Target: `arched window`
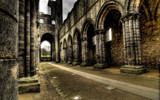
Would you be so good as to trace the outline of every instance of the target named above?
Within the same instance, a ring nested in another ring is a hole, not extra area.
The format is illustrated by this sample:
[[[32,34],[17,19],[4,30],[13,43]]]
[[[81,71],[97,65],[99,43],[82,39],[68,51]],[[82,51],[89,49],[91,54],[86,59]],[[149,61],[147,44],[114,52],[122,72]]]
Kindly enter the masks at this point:
[[[53,19],[51,23],[54,25],[55,25],[55,21]]]
[[[112,27],[111,29],[110,27],[106,33],[106,39],[107,43],[108,41],[112,41],[112,37],[113,33],[112,32]]]
[[[40,19],[40,23],[44,23],[44,19]]]
[[[96,34],[93,38],[93,44],[96,45]]]

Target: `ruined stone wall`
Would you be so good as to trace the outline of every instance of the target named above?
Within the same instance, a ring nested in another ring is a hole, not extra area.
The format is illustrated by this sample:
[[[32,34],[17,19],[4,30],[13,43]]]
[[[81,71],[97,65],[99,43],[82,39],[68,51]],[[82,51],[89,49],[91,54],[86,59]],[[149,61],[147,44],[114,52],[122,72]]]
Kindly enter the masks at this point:
[[[43,23],[39,23],[39,28],[38,26],[39,32],[39,41],[40,39],[39,43],[43,42],[41,40],[41,39],[44,34],[48,33],[52,35],[54,38],[55,34],[55,26],[56,25],[52,24],[51,17],[51,15],[44,14],[40,14],[39,19],[38,18],[39,22],[41,18],[42,19],[44,20]]]
[[[74,32],[76,28],[79,29],[81,34],[82,34],[82,30],[84,23],[87,19],[91,19],[93,21],[94,25],[95,27],[96,25],[97,17],[100,11],[103,7],[104,5],[108,3],[109,4],[116,3],[120,5],[125,9],[126,3],[126,1],[124,0],[117,0],[113,1],[109,0],[90,0],[92,1],[87,0],[86,1],[86,2],[88,1],[88,3],[86,3],[85,4],[85,0],[78,0],[75,4],[73,9],[72,10],[68,15],[67,19],[64,22],[60,30],[60,42],[63,42],[64,39],[68,39],[67,38],[70,34],[73,37]],[[86,5],[87,6],[87,10],[83,10],[86,9]],[[97,28],[96,26],[95,28]]]
[[[110,52],[111,54],[111,65],[124,65],[124,48],[123,41],[123,37],[122,33],[113,33],[113,40],[111,42],[111,48]]]
[[[18,76],[18,61],[17,63],[18,55],[18,18],[19,14],[18,12],[19,4],[19,0],[1,0],[0,3],[0,100],[18,100],[18,91],[17,93],[18,88],[17,84]]]
[[[158,61],[160,57],[160,36],[159,19],[159,14],[157,10],[157,13],[153,14],[153,16],[149,15],[147,15],[144,11],[144,9],[142,9],[141,12],[140,26],[141,26],[140,30],[141,30],[142,48],[142,63],[148,67],[154,68],[158,68]],[[151,12],[154,12],[155,9],[151,8],[155,6],[150,6],[148,10]],[[158,10],[160,10],[160,4],[157,9]],[[156,16],[156,18],[152,17],[155,16]],[[153,1],[149,1],[152,2],[153,4]]]

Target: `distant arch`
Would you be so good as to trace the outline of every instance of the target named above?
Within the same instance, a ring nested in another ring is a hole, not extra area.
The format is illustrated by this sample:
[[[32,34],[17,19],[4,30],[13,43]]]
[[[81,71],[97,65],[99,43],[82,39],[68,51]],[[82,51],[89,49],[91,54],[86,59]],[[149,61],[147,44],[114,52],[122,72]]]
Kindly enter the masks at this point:
[[[42,59],[41,56],[41,48],[40,51],[40,57],[41,61],[50,61],[54,60],[54,57],[55,45],[54,37],[49,33],[46,33],[42,35],[40,40],[40,44],[44,41],[48,41],[51,45],[51,55],[50,53],[51,57],[46,58]]]

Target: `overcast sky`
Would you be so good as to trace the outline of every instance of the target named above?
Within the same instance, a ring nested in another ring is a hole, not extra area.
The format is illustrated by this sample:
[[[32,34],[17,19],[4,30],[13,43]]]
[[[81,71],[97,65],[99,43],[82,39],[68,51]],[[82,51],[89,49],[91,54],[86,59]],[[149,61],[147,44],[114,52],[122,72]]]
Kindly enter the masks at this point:
[[[71,10],[72,9],[74,4],[77,0],[63,0],[63,20],[66,19],[66,18],[68,14]],[[39,8],[40,12],[44,12],[46,15],[48,13],[48,9],[47,6],[48,0],[40,0],[40,10]],[[56,0],[52,0],[54,1]]]

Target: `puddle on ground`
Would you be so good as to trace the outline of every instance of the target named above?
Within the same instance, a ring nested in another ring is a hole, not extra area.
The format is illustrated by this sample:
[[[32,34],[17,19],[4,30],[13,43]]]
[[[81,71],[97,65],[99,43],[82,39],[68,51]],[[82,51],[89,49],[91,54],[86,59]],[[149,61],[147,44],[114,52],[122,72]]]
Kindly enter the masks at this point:
[[[111,86],[108,86],[104,88],[107,88],[105,89],[111,90],[115,89],[115,88]]]

